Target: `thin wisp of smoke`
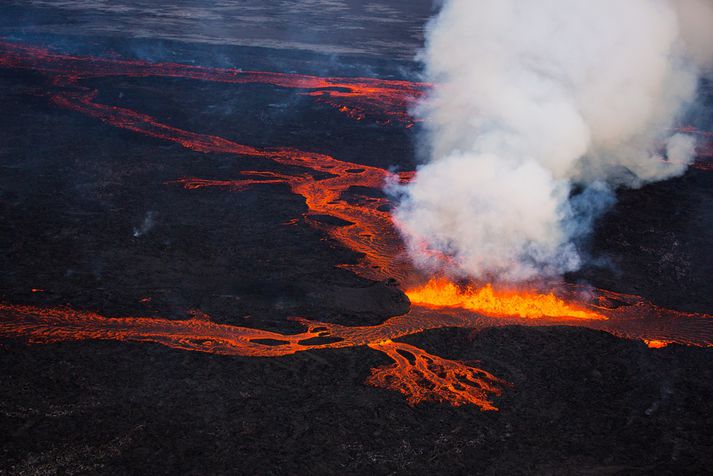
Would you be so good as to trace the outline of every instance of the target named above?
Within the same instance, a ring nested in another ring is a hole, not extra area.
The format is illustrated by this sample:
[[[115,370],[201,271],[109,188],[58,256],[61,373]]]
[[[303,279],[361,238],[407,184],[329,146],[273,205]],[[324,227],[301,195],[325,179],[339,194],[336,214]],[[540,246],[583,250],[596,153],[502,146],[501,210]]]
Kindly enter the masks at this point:
[[[424,121],[430,158],[408,185],[390,188],[400,199],[393,216],[417,265],[477,279],[512,282],[555,276],[581,267],[583,260],[575,242],[590,231],[593,220],[613,202],[613,191],[620,186],[632,187],[682,174],[694,156],[694,138],[672,131],[685,108],[693,102],[700,73],[711,63],[713,3],[708,0],[540,0],[448,0],[428,27],[426,47],[422,53],[427,78],[435,89],[414,111]]]

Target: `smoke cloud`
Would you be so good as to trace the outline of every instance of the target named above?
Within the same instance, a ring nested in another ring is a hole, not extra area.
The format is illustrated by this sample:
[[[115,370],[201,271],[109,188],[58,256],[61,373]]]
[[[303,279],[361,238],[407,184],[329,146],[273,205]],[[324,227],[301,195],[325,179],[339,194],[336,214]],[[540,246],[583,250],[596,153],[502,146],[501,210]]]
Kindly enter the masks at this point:
[[[694,156],[694,138],[671,130],[694,98],[700,73],[713,64],[713,2],[706,0],[448,0],[428,26],[426,47],[422,54],[428,80],[434,83],[433,92],[416,108],[426,130],[429,159],[410,184],[393,188],[400,202],[393,215],[415,262],[425,268],[438,268],[459,276],[513,282],[555,276],[579,268],[584,260],[575,243],[590,231],[593,220],[612,204],[616,187],[633,187],[682,174]]]

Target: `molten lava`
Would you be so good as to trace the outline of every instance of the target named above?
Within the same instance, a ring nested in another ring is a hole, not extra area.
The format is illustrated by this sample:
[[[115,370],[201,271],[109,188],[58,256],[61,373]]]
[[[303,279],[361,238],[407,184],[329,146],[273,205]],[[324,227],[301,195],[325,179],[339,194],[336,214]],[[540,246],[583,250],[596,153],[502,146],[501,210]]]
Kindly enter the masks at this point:
[[[22,338],[33,344],[92,339],[155,343],[177,349],[249,357],[277,357],[314,349],[367,346],[388,356],[395,363],[374,369],[367,379],[368,384],[401,392],[411,404],[427,401],[445,402],[455,405],[472,404],[484,410],[496,410],[491,398],[500,395],[505,382],[484,370],[429,354],[423,350],[395,339],[437,328],[481,328],[511,324],[532,325],[580,325],[647,342],[651,347],[670,342],[707,346],[713,344],[713,319],[707,315],[676,312],[657,307],[637,297],[597,289],[587,301],[580,297],[591,294],[578,289],[563,289],[573,296],[572,302],[551,294],[515,291],[496,291],[488,284],[479,289],[459,287],[445,280],[435,280],[407,292],[413,304],[408,314],[391,318],[377,326],[345,326],[296,318],[307,330],[288,335],[246,327],[216,324],[198,310],[185,320],[138,317],[110,318],[91,312],[0,304],[0,338]],[[394,277],[404,281],[416,274],[404,256],[404,251],[388,211],[388,200],[359,193],[362,188],[380,190],[387,180],[409,181],[414,172],[395,174],[380,168],[341,161],[327,155],[286,148],[261,149],[215,136],[188,131],[162,123],[148,114],[95,102],[98,93],[82,85],[82,79],[117,76],[139,77],[156,76],[239,84],[260,83],[283,88],[295,88],[357,120],[373,117],[381,124],[397,122],[408,127],[414,123],[407,113],[408,105],[428,88],[425,84],[367,78],[333,78],[125,60],[66,55],[16,43],[0,42],[0,67],[30,70],[48,75],[54,90],[48,95],[55,105],[89,116],[116,127],[174,143],[197,152],[259,157],[301,172],[264,171],[242,171],[239,177],[219,181],[185,176],[171,182],[194,192],[211,186],[237,193],[249,187],[286,183],[293,193],[303,196],[308,208],[302,219],[363,256],[357,264],[344,266],[363,277],[380,280]],[[348,223],[344,226],[333,226],[312,218],[317,215],[329,215]],[[316,344],[314,338],[330,338],[328,343]]]
[[[140,77],[168,77],[236,84],[269,84],[277,87],[303,90],[302,94],[313,97],[318,101],[329,105],[357,121],[372,116],[379,124],[400,123],[409,126],[414,124],[408,112],[410,105],[422,95],[428,84],[405,81],[370,78],[327,78],[307,75],[243,70],[231,68],[212,68],[174,63],[153,63],[135,60],[126,60],[61,54],[42,48],[4,41],[0,41],[0,66],[44,72],[60,77],[69,84],[82,79],[117,76]]]
[[[663,340],[649,339],[651,340],[644,339],[644,341],[648,347],[653,348],[660,349],[658,348],[663,348],[669,345],[670,342]]]
[[[471,325],[465,320],[455,318],[436,320],[420,317],[409,319],[403,316],[392,318],[380,325],[369,327],[350,327],[298,319],[308,329],[302,333],[285,335],[258,329],[213,323],[206,315],[198,311],[190,312],[191,318],[186,320],[174,320],[141,317],[125,318],[108,318],[95,313],[75,311],[70,309],[46,309],[29,306],[0,305],[0,338],[25,338],[29,343],[42,344],[89,339],[155,343],[178,349],[225,355],[257,357],[278,357],[312,349],[341,348],[366,345],[383,352],[394,360],[395,364],[374,369],[366,382],[377,387],[397,390],[406,395],[409,403],[415,404],[424,401],[448,402],[454,405],[471,404],[486,410],[496,410],[489,397],[500,395],[503,381],[484,371],[461,363],[431,355],[420,349],[390,339],[448,325],[467,327]],[[329,337],[331,342],[324,344],[312,344],[314,339]]]
[[[404,343],[389,341],[369,344],[369,347],[386,353],[395,363],[391,365],[373,369],[367,383],[374,386],[398,391],[405,395],[408,402],[413,405],[426,401],[449,403],[454,406],[473,404],[484,410],[498,410],[489,401],[490,395],[500,396],[506,382],[483,370],[468,366],[460,362],[446,359],[430,354],[416,347]],[[430,386],[426,387],[422,382],[430,382]]]
[[[437,307],[450,307],[466,309],[489,316],[514,316],[529,319],[568,317],[580,319],[606,319],[605,316],[576,305],[567,303],[553,294],[540,294],[531,292],[497,291],[489,284],[477,289],[470,286],[462,289],[446,279],[431,279],[425,286],[405,291],[412,303],[424,306]]]

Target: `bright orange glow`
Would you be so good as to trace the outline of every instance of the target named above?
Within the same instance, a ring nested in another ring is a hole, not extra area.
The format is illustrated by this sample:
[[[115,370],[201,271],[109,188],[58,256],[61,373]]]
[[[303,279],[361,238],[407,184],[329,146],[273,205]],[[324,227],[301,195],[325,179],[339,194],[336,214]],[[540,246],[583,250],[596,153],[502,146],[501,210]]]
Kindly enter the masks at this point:
[[[270,84],[274,86],[301,90],[300,94],[314,97],[316,101],[326,104],[355,120],[362,120],[369,117],[382,125],[394,123],[412,126],[414,121],[408,113],[409,106],[428,88],[429,84],[397,80],[385,80],[377,78],[339,77],[322,77],[309,75],[259,71],[248,71],[231,68],[214,68],[175,63],[166,63],[71,55],[51,51],[47,49],[10,42],[0,41],[0,67],[35,70],[58,75],[57,79],[67,85],[75,85],[81,79],[116,76],[147,77],[153,76],[181,78],[232,84]]]
[[[670,344],[670,342],[665,340],[649,339],[643,339],[643,340],[649,348],[657,348],[655,349],[663,348]]]
[[[424,306],[462,308],[490,316],[513,316],[529,319],[552,318],[560,317],[595,320],[603,320],[608,318],[600,314],[576,305],[568,303],[557,297],[553,293],[541,294],[529,292],[497,291],[489,284],[477,289],[470,287],[462,289],[446,279],[431,279],[425,286],[405,291],[412,303]]]
[[[476,324],[472,316],[459,317],[447,316],[437,319],[415,313],[407,316],[397,316],[375,326],[345,326],[324,322],[294,319],[305,327],[305,331],[295,334],[284,334],[258,329],[215,323],[205,314],[199,311],[189,311],[190,319],[174,320],[152,317],[108,318],[95,313],[78,311],[66,308],[41,308],[30,306],[0,304],[0,338],[25,338],[29,343],[42,344],[90,339],[154,343],[177,349],[225,355],[257,357],[278,357],[316,349],[368,346],[389,356],[396,363],[373,369],[366,382],[372,386],[400,391],[412,405],[425,401],[443,402],[457,405],[472,404],[484,410],[497,410],[490,398],[501,394],[501,386],[506,383],[485,371],[459,362],[441,358],[408,344],[392,341],[392,339],[441,327],[472,327]],[[320,343],[317,339],[326,339],[328,343]]]
[[[393,360],[394,364],[373,369],[367,383],[373,386],[398,391],[405,395],[409,404],[414,405],[426,401],[449,403],[454,406],[469,404],[475,405],[484,410],[498,410],[490,401],[490,395],[500,396],[506,382],[483,370],[472,367],[460,362],[446,359],[428,353],[407,343],[390,341],[368,344],[372,348],[384,352]]]
[[[201,311],[190,312],[190,319],[180,320],[151,317],[109,318],[96,313],[62,308],[44,308],[0,303],[0,338],[21,338],[32,344],[90,339],[155,343],[181,350],[252,357],[278,357],[315,349],[367,346],[388,356],[395,363],[373,369],[366,383],[402,393],[411,405],[426,401],[475,406],[483,410],[496,410],[491,398],[500,394],[505,382],[483,370],[437,356],[395,339],[429,330],[448,327],[475,329],[513,324],[526,325],[576,324],[643,341],[653,348],[672,343],[705,346],[713,345],[713,319],[708,315],[662,309],[636,296],[598,290],[590,294],[574,289],[572,303],[553,294],[496,290],[490,285],[462,288],[449,281],[436,279],[406,293],[413,304],[409,312],[374,326],[345,326],[296,318],[306,329],[298,334],[283,334],[258,329],[214,323]],[[117,76],[139,77],[156,76],[239,84],[260,83],[283,88],[294,88],[356,120],[375,118],[378,124],[399,123],[407,127],[414,124],[407,112],[410,101],[420,96],[429,85],[369,78],[323,78],[312,76],[65,55],[38,48],[0,41],[0,67],[37,71],[51,77],[49,98],[55,105],[141,135],[169,141],[196,152],[260,158],[286,167],[291,172],[241,170],[239,176],[222,180],[186,177],[171,181],[194,193],[209,186],[237,192],[256,186],[283,184],[304,198],[308,209],[303,216],[283,223],[291,226],[302,220],[362,256],[358,263],[342,266],[367,279],[380,280],[395,278],[404,281],[415,275],[390,216],[388,199],[376,193],[364,193],[364,189],[381,190],[386,181],[409,182],[415,172],[392,173],[382,168],[341,161],[331,156],[283,147],[261,149],[220,137],[177,128],[141,112],[96,102],[97,92],[81,84],[84,79]],[[320,221],[319,214],[342,219],[341,226]],[[150,296],[138,300],[149,304]],[[713,137],[711,133],[698,132],[705,137]]]

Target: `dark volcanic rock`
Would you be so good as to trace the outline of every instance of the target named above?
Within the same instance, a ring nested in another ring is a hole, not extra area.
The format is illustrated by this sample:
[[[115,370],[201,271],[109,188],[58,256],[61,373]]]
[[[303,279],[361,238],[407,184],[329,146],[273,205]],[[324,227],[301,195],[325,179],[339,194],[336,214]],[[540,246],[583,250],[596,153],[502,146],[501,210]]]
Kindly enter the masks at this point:
[[[599,332],[575,328],[534,328],[506,327],[475,333],[462,330],[434,331],[407,339],[434,353],[449,358],[481,361],[478,365],[513,383],[496,402],[500,412],[481,412],[475,408],[430,404],[408,407],[400,394],[363,385],[371,367],[388,363],[380,354],[365,348],[315,351],[277,359],[245,359],[184,352],[153,345],[89,342],[30,347],[9,344],[0,355],[0,425],[3,429],[0,462],[6,472],[23,474],[95,472],[101,474],[174,474],[178,473],[301,474],[367,473],[390,474],[673,473],[705,473],[711,468],[710,429],[713,422],[713,351],[673,346],[658,351]]]
[[[691,312],[710,313],[713,308],[713,290],[711,286],[713,224],[713,172],[691,169],[682,177],[649,185],[637,190],[622,190],[617,195],[617,204],[597,224],[590,248],[595,259],[584,269],[570,277],[574,280],[585,280],[595,286],[643,296],[659,305]]]
[[[87,341],[34,345],[9,340],[0,342],[0,474],[397,474],[710,473],[713,463],[713,350],[674,346],[656,350],[600,332],[576,328],[506,327],[479,332],[443,329],[404,338],[443,358],[469,361],[512,383],[496,401],[499,413],[433,403],[409,407],[400,393],[364,385],[373,367],[391,364],[385,355],[366,347],[304,352],[280,358],[243,358],[189,352],[147,343]],[[245,190],[212,189],[184,190],[174,180],[184,177],[231,180],[246,172],[305,173],[261,159],[195,152],[179,145],[121,129],[53,105],[46,93],[54,86],[41,74],[1,69],[0,78],[0,300],[4,303],[70,307],[111,316],[141,316],[183,319],[198,309],[216,322],[290,333],[305,329],[288,317],[299,316],[352,326],[372,325],[408,311],[408,300],[393,282],[371,282],[339,267],[359,259],[318,228],[350,225],[337,217],[308,215],[305,201],[283,184],[260,184]],[[306,2],[250,1],[233,7],[201,1],[171,2],[33,2],[13,0],[0,17],[3,32],[72,52],[261,70],[396,78],[413,77],[414,63],[394,63],[393,54],[410,56],[421,43],[423,19],[431,12],[431,1],[360,2],[355,0]],[[259,147],[288,147],[330,154],[359,165],[347,171],[357,177],[366,165],[414,170],[414,129],[351,119],[336,108],[291,90],[262,84],[240,85],[170,78],[117,76],[82,81],[101,104],[133,109],[176,127]],[[619,194],[619,203],[602,219],[588,248],[601,264],[569,277],[615,291],[639,293],[660,305],[711,313],[712,173],[693,171],[679,179]],[[355,204],[386,198],[381,190],[353,186],[338,199]],[[220,31],[212,7],[243,19]],[[303,51],[228,46],[235,43],[279,47],[302,45]],[[85,31],[106,33],[105,38],[57,36]],[[302,340],[304,346],[330,342],[328,336]],[[125,39],[136,32],[163,40]],[[376,22],[382,38],[362,26]],[[285,346],[285,341],[267,338],[264,345]],[[275,15],[277,27],[260,15]]]
[[[386,282],[378,282],[365,287],[320,287],[313,290],[308,295],[312,300],[320,302],[323,307],[336,309],[348,313],[372,313],[378,315],[387,315],[392,316],[404,314],[408,311],[410,303],[408,299],[400,289]]]

